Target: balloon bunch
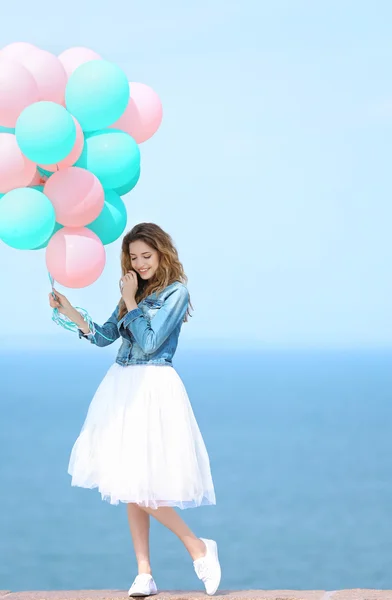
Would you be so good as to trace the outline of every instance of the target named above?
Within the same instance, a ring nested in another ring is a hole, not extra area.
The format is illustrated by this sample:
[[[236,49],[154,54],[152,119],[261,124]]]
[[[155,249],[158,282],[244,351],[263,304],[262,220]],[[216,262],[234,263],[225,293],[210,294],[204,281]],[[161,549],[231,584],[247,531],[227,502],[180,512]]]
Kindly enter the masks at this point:
[[[162,105],[156,93],[147,85],[129,82],[124,72],[115,64],[105,60],[88,48],[71,48],[57,56],[27,43],[13,43],[0,50],[0,240],[13,248],[24,250],[45,249],[46,265],[52,277],[66,287],[79,288],[92,284],[102,273],[107,258],[104,246],[118,239],[126,228],[127,212],[122,197],[135,187],[140,177],[140,144],[148,139],[157,131],[162,119]]]

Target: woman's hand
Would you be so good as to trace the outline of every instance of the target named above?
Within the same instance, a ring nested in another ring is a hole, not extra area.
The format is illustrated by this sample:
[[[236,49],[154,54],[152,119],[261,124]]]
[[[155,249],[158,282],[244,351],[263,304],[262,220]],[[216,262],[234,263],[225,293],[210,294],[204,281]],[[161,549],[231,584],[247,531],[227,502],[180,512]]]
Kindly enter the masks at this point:
[[[57,308],[59,312],[75,323],[80,330],[85,334],[90,333],[89,326],[84,319],[80,312],[74,308],[67,298],[62,294],[60,294],[57,290],[53,289],[53,291],[56,295],[56,299],[52,297],[52,293],[49,293],[49,303],[52,308]]]
[[[73,307],[69,301],[64,295],[60,294],[57,290],[53,289],[53,291],[56,295],[56,299],[52,297],[52,293],[49,293],[49,303],[52,308],[57,308],[62,315],[68,316],[72,313]]]
[[[138,282],[137,275],[135,271],[128,271],[121,279],[122,289],[121,291],[123,300],[127,304],[135,304],[135,298],[138,288]]]

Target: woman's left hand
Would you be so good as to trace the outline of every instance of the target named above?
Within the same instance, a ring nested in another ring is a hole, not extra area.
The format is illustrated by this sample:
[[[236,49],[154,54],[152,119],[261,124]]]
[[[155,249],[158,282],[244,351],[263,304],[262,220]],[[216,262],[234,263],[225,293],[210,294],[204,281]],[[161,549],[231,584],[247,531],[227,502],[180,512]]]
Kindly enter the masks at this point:
[[[128,273],[123,276],[120,281],[122,282],[122,296],[125,302],[131,302],[135,301],[135,297],[138,289],[138,282],[137,275],[135,271],[128,271]]]

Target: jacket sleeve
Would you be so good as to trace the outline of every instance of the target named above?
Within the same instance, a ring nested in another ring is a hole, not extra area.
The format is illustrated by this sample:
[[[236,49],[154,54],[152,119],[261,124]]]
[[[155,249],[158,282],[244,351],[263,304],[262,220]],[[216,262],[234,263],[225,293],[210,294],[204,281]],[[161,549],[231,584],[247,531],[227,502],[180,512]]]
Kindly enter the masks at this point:
[[[166,298],[155,316],[150,320],[145,317],[142,310],[138,307],[128,312],[119,323],[124,325],[133,335],[137,343],[146,354],[152,354],[160,347],[173,331],[184,319],[189,300],[189,294],[186,286],[180,285],[173,290]]]
[[[79,328],[78,330],[79,338],[83,338],[100,347],[104,347],[110,345],[120,337],[120,334],[118,328],[118,306],[117,306],[107,321],[101,326],[94,322],[95,333],[90,332],[85,335]]]

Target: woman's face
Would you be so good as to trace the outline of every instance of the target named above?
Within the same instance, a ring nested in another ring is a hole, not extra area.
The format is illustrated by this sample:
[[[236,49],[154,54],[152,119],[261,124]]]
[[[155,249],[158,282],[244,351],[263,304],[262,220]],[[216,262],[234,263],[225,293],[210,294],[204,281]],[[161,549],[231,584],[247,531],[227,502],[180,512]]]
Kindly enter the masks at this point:
[[[159,264],[159,256],[157,251],[149,246],[143,240],[137,240],[129,243],[129,251],[132,267],[139,275],[144,280],[149,280],[155,273]]]

